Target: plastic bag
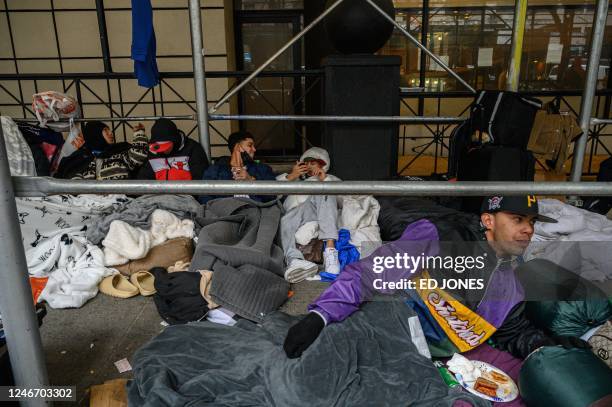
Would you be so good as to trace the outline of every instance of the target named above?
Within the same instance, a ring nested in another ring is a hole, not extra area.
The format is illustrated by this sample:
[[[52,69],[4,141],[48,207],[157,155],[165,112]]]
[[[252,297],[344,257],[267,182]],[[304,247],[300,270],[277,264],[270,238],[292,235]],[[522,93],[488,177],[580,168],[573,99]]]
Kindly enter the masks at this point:
[[[56,162],[52,163],[52,171],[56,172],[59,166],[59,164],[63,158],[69,156],[84,145],[84,138],[81,129],[80,124],[75,123],[71,119],[68,123],[69,129],[69,133],[67,137],[66,136],[66,141],[63,145]]]
[[[61,132],[70,130],[70,124],[68,121],[62,122],[58,121],[62,119],[72,119],[80,117],[80,109],[76,100],[71,96],[55,91],[49,91],[40,93],[33,94],[33,99],[32,106],[41,127],[48,127]]]

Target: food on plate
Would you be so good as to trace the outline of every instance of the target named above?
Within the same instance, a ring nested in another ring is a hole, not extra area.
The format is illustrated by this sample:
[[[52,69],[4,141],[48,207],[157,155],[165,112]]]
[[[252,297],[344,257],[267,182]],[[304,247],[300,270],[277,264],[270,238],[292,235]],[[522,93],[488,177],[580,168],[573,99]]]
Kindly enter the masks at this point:
[[[479,377],[476,381],[473,388],[477,391],[490,397],[495,397],[497,394],[498,384],[494,382],[483,377]]]
[[[484,372],[482,376],[487,379],[495,382],[499,384],[504,384],[509,383],[509,379],[508,376],[502,373],[496,371],[490,370],[492,371]]]

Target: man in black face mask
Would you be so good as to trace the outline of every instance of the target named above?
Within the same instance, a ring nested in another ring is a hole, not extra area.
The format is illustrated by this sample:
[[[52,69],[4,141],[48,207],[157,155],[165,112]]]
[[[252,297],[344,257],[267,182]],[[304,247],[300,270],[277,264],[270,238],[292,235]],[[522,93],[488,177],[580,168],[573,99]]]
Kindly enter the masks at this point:
[[[84,143],[80,148],[69,156],[62,159],[56,174],[56,178],[95,180],[118,180],[130,178],[130,173],[142,165],[146,158],[147,138],[144,131],[144,126],[140,123],[134,128],[133,143],[115,143],[115,138],[113,133],[107,125],[98,121],[92,121],[83,125],[82,131]]]
[[[161,118],[156,121],[151,130],[151,140],[149,146],[149,160],[141,169],[137,178],[151,180],[184,180],[201,179],[202,175],[208,166],[208,159],[202,146],[197,142],[190,139],[169,119]]]

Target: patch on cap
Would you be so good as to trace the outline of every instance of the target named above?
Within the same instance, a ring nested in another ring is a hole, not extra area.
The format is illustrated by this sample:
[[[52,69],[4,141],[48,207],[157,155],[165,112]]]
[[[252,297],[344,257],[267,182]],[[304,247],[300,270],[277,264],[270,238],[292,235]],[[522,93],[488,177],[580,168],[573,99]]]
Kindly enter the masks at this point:
[[[527,202],[527,206],[530,207],[533,205],[531,204],[537,204],[537,200],[535,196],[536,195],[528,195],[526,196]]]
[[[504,198],[499,196],[495,196],[493,197],[488,199],[488,210],[491,211],[500,210],[501,208],[501,203],[503,199]]]

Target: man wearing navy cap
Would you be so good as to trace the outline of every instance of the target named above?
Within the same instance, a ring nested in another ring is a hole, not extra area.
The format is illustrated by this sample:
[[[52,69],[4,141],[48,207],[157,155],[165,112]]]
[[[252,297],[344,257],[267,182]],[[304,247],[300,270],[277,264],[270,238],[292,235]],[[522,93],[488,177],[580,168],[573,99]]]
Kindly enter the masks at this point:
[[[535,222],[557,222],[539,214],[537,199],[533,196],[492,196],[484,200],[481,207],[480,226],[460,224],[451,216],[444,218],[425,217],[407,225],[400,239],[382,246],[369,257],[348,265],[340,274],[334,283],[323,292],[315,302],[308,307],[310,314],[289,329],[284,344],[284,350],[289,358],[299,357],[316,339],[327,324],[340,322],[359,309],[362,303],[372,299],[375,294],[388,294],[398,290],[380,290],[371,283],[382,274],[372,273],[376,258],[392,258],[400,251],[417,257],[422,252],[436,254],[484,254],[484,266],[475,273],[483,278],[483,284],[476,299],[473,292],[455,294],[436,289],[406,289],[410,304],[419,316],[432,356],[449,357],[458,352],[468,352],[492,339],[498,347],[521,359],[540,346],[561,344],[567,347],[589,347],[586,343],[578,338],[565,336],[550,336],[533,325],[527,318],[524,311],[525,292],[514,271],[521,262],[520,258],[533,236]],[[386,281],[418,280],[424,276],[454,275],[456,279],[469,279],[468,272],[455,273],[444,266],[435,266],[428,268],[423,267],[406,272],[399,267],[387,270]],[[442,241],[453,241],[450,250],[442,248]]]

